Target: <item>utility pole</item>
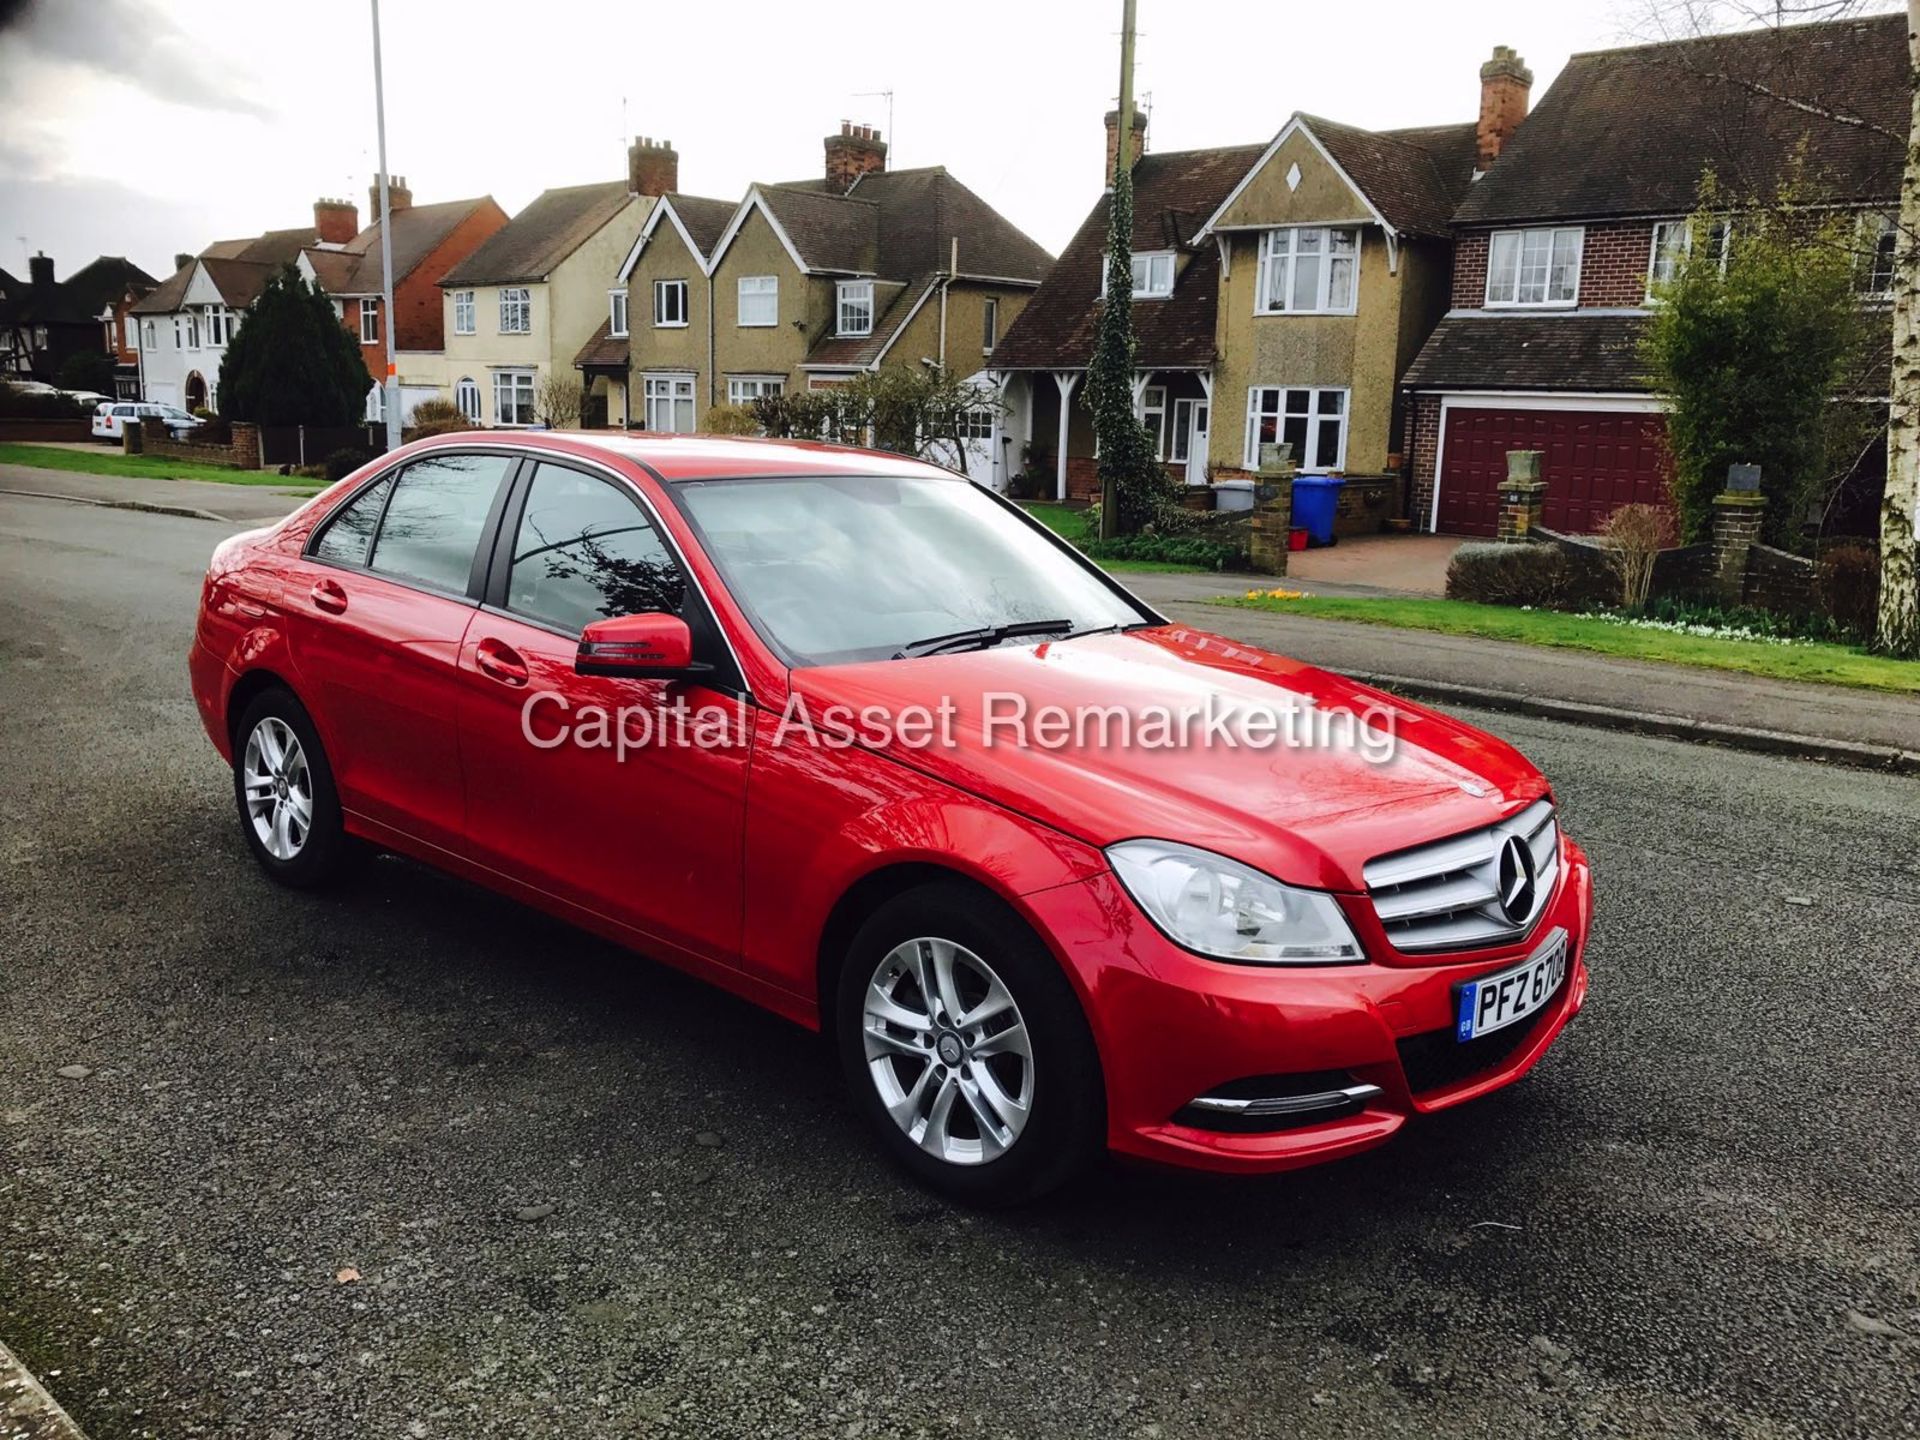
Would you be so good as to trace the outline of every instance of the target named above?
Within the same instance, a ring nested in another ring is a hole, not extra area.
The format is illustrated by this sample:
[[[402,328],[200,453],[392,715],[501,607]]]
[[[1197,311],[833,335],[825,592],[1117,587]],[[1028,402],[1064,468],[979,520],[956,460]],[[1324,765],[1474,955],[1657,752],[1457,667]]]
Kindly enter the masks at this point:
[[[1134,90],[1134,67],[1137,0],[1123,0],[1123,16],[1118,105],[1118,144],[1116,152],[1116,174],[1109,178],[1114,187],[1114,200],[1119,203],[1123,184],[1129,189],[1133,142]],[[1100,538],[1109,539],[1118,537],[1120,517],[1116,467],[1102,466]],[[1110,283],[1105,304],[1129,304],[1130,287],[1122,287],[1116,296]]]
[[[401,443],[401,422],[395,346],[390,196],[390,184],[387,164],[379,9],[379,0],[371,0],[379,175],[381,242],[383,272],[381,326],[387,367],[381,381],[388,450],[397,449]]]

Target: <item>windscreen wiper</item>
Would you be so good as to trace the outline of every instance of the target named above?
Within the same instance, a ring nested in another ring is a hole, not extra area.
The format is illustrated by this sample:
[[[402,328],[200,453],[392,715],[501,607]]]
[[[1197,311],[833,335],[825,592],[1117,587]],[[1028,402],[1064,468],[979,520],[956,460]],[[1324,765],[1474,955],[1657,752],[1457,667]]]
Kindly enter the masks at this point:
[[[984,649],[1013,638],[1030,635],[1047,635],[1072,631],[1076,626],[1074,620],[1062,618],[1019,622],[959,631],[915,641],[899,649],[892,658],[897,659],[968,649]]]

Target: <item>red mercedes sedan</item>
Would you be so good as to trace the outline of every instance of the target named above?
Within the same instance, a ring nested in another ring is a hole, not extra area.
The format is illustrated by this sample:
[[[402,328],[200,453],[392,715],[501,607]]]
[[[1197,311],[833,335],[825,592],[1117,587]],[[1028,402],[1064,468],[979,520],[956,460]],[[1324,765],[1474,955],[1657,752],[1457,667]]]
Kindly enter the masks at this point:
[[[893,1157],[928,1185],[981,1204],[1019,1201],[1059,1185],[1103,1151],[1221,1172],[1269,1172],[1344,1156],[1384,1141],[1412,1119],[1508,1085],[1534,1065],[1584,1001],[1592,895],[1588,860],[1560,827],[1548,782],[1501,740],[1327,672],[1164,619],[1014,505],[952,473],[898,456],[816,445],[671,436],[463,433],[407,445],[331,488],[276,525],[222,543],[207,574],[189,668],[211,741],[231,764],[241,834],[269,877],[296,888],[323,884],[370,850],[397,851],[518,898],[829,1034],[858,1107]]]

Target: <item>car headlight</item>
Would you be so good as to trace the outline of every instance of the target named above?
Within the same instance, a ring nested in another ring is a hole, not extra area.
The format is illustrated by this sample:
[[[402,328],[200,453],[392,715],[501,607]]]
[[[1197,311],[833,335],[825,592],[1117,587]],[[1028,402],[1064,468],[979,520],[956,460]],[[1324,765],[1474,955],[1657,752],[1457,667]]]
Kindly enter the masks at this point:
[[[1134,840],[1115,844],[1105,852],[1124,886],[1158,927],[1177,944],[1208,957],[1241,962],[1275,964],[1353,963],[1365,958],[1337,902],[1327,893],[1287,886],[1258,871],[1220,855],[1168,841]]]

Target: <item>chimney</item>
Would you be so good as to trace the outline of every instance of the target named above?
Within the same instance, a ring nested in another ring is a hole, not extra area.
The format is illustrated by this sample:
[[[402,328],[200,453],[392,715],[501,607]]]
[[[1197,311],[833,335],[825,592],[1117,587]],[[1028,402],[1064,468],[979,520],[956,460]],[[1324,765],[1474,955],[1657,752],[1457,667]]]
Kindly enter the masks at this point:
[[[1478,170],[1489,169],[1526,116],[1533,74],[1510,46],[1495,46],[1491,59],[1480,68],[1481,100],[1476,132]]]
[[[678,192],[678,155],[668,140],[656,140],[643,136],[638,138],[628,147],[629,193],[647,196],[657,196]]]
[[[391,214],[397,214],[411,206],[412,198],[405,176],[389,175],[389,209]],[[376,175],[369,188],[370,206],[369,223],[377,222],[380,216],[380,178]]]
[[[55,271],[54,261],[42,252],[29,258],[30,285],[37,289],[52,288],[55,283],[54,275]]]
[[[844,195],[864,174],[885,169],[887,146],[880,133],[872,127],[843,121],[839,134],[825,137],[825,177],[831,190]]]
[[[1113,183],[1119,146],[1120,114],[1117,108],[1105,114],[1106,145],[1103,187],[1110,190]],[[1146,134],[1148,121],[1144,113],[1136,107],[1133,116],[1130,156],[1128,162],[1129,171],[1145,150]]]
[[[354,204],[343,199],[321,197],[315,201],[313,209],[314,227],[318,239],[322,244],[343,245],[352,240],[359,232],[358,210]]]
[[[185,252],[175,253],[174,259],[176,271],[183,269],[191,263],[195,257]]]

